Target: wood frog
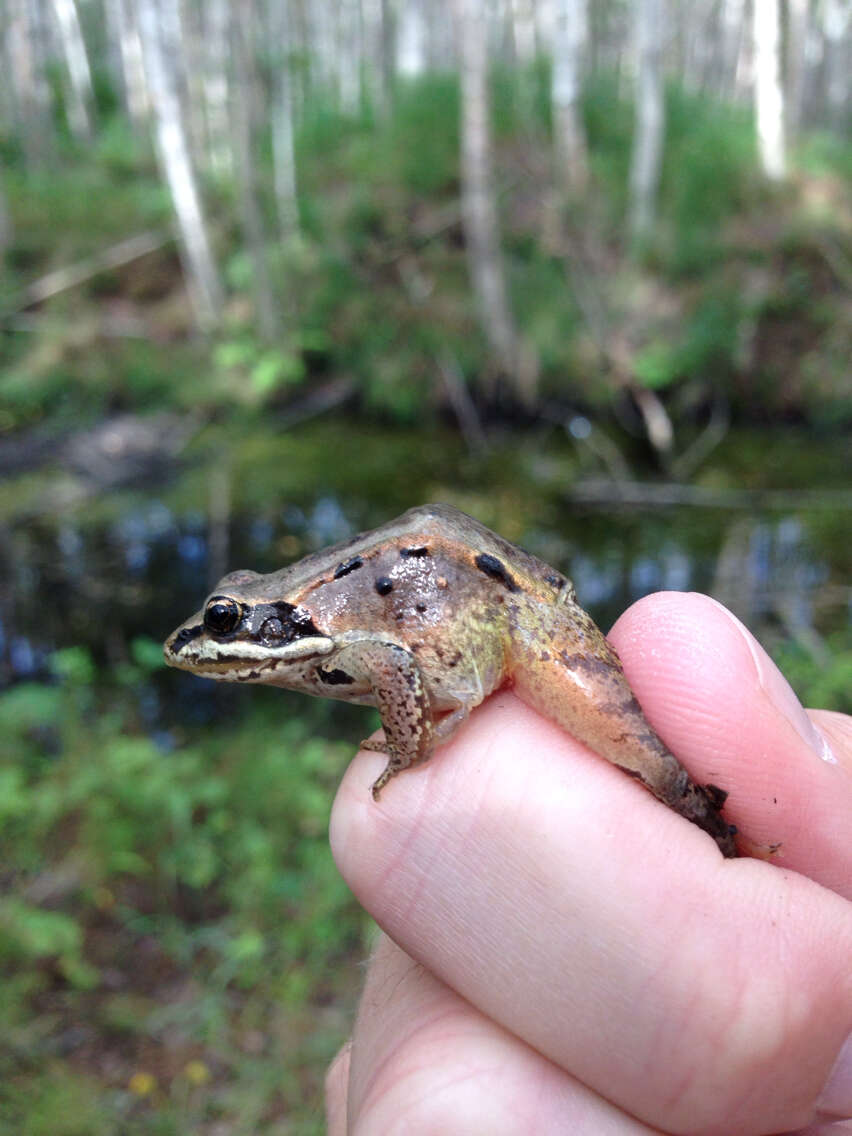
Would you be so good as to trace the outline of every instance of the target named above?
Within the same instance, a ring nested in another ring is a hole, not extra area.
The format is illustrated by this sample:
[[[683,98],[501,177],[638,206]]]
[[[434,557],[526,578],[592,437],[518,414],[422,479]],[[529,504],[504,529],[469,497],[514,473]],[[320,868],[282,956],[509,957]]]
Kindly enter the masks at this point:
[[[449,505],[435,504],[412,508],[397,519],[268,575],[242,569],[222,577],[203,607],[168,638],[163,649],[168,664],[217,680],[267,684],[377,707],[384,727],[385,742],[367,744],[388,754],[387,766],[371,788],[375,799],[394,774],[427,757],[461,725],[471,711],[496,689],[509,685],[526,702],[639,781],[662,802],[709,833],[727,858],[735,856],[734,831],[720,813],[727,793],[712,785],[697,785],[649,725],[624,676],[619,659],[589,615],[577,603],[573,586],[562,574]]]

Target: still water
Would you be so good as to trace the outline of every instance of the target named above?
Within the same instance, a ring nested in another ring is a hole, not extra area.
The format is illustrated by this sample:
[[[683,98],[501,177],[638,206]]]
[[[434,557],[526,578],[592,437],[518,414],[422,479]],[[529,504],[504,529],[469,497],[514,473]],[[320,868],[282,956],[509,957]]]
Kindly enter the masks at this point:
[[[8,507],[0,543],[0,684],[49,679],[51,652],[70,645],[84,646],[106,670],[126,658],[134,639],[158,642],[194,609],[221,573],[242,566],[266,572],[425,501],[446,500],[468,511],[572,577],[581,601],[606,628],[624,608],[644,594],[661,589],[708,591],[732,608],[767,645],[792,637],[818,653],[823,636],[852,622],[850,590],[852,495],[847,496],[843,458],[796,436],[775,439],[732,438],[702,474],[700,485],[660,494],[660,481],[620,497],[614,486],[600,490],[600,474],[579,446],[557,430],[499,438],[485,456],[470,456],[453,434],[356,429],[343,421],[323,421],[291,431],[238,437],[220,427],[203,430],[178,459],[151,463],[144,476],[115,467],[109,484],[61,467],[41,471],[42,482],[20,511]],[[185,695],[184,681],[157,685]],[[160,710],[153,706],[147,716],[153,730]],[[211,686],[189,678],[190,690]]]

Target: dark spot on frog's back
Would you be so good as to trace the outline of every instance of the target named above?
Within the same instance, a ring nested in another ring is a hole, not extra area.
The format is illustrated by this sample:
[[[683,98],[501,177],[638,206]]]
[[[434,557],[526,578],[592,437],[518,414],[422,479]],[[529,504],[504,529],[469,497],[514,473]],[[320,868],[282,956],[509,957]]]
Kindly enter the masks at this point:
[[[485,552],[476,557],[475,562],[476,567],[487,576],[500,582],[511,592],[516,592],[520,590],[516,582],[503,563],[497,558]]]
[[[374,585],[376,592],[381,596],[387,596],[393,589],[393,582],[388,576],[381,576],[376,578]]]
[[[356,556],[347,561],[340,563],[334,571],[333,578],[337,580],[362,567],[364,562],[360,556]]]
[[[415,558],[426,557],[430,555],[429,547],[423,546],[418,546],[416,547],[405,547],[400,550],[400,557],[404,559],[407,558]]]

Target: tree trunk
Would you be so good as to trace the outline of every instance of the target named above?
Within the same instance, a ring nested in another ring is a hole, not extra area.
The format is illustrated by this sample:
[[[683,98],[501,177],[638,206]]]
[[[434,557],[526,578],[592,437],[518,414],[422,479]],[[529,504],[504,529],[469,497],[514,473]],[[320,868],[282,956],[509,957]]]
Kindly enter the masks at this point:
[[[523,65],[531,63],[535,58],[537,50],[536,15],[534,0],[509,0],[509,12],[512,46],[515,59]]]
[[[257,81],[254,64],[254,45],[255,19],[254,0],[242,0],[238,11],[232,10],[231,41],[235,68],[232,105],[235,164],[243,232],[252,267],[252,288],[256,318],[261,336],[268,341],[274,340],[279,330],[278,308],[273,297],[267,262],[267,243],[258,188],[255,103],[257,96]]]
[[[396,70],[398,74],[408,77],[415,78],[425,72],[427,64],[427,29],[423,6],[424,0],[409,0],[397,9],[396,48]]]
[[[637,0],[635,29],[637,62],[635,128],[630,179],[631,202],[630,207],[630,230],[633,241],[642,244],[650,235],[655,221],[657,192],[661,170],[665,116],[660,41],[663,31],[663,0]]]
[[[150,110],[140,38],[129,0],[106,0],[106,11],[108,27],[117,47],[120,64],[121,86],[123,90],[125,109],[135,130],[141,131],[147,128],[148,115]]]
[[[229,85],[228,64],[230,51],[229,36],[229,0],[207,0],[204,12],[204,51],[202,88],[206,126],[207,158],[211,172],[218,178],[229,179],[233,169],[229,113]]]
[[[722,0],[720,19],[721,25],[722,55],[721,78],[717,93],[723,98],[745,98],[751,85],[749,81],[750,63],[749,57],[750,45],[750,36],[746,34],[748,21],[746,17],[745,0]]]
[[[339,95],[341,108],[345,114],[354,115],[360,110],[362,51],[362,15],[359,0],[339,0],[335,3],[337,26],[337,46],[336,51]]]
[[[823,12],[827,117],[828,123],[839,132],[849,123],[850,111],[849,101],[850,81],[850,53],[847,39],[852,12],[852,4],[847,0],[826,0]]]
[[[2,177],[0,177],[0,261],[1,263],[7,249],[12,242],[14,230],[3,187]]]
[[[555,18],[551,98],[552,96],[554,140],[560,181],[565,189],[572,194],[582,190],[588,182],[587,147],[581,107],[581,73],[587,38],[587,19],[586,0],[557,0]]]
[[[363,0],[362,7],[363,30],[362,34],[363,76],[369,105],[378,119],[385,119],[390,109],[392,86],[393,30],[391,0]]]
[[[75,0],[51,0],[69,77],[68,95],[66,100],[68,121],[72,135],[81,141],[88,141],[92,135],[90,109],[94,102],[89,64],[81,29]]]
[[[807,65],[807,53],[811,33],[808,0],[789,0],[787,7],[786,93],[785,104],[787,112],[786,125],[790,137],[795,138],[801,126],[804,102],[804,88]]]
[[[31,0],[8,0],[8,11],[6,23],[6,41],[16,108],[17,127],[28,167],[44,164],[50,150],[50,93],[46,77],[41,24],[36,10]]]
[[[145,0],[137,6],[140,35],[151,100],[155,117],[157,150],[163,174],[168,184],[179,227],[181,253],[188,286],[200,328],[208,331],[217,321],[222,305],[222,289],[211,251],[206,222],[190,158],[185,129],[173,72],[167,64],[161,36],[161,15],[156,0]]]
[[[497,212],[493,183],[487,78],[485,11],[483,0],[458,0],[461,65],[461,171],[462,213],[468,261],[480,322],[490,350],[500,370],[509,378],[520,398],[532,402],[535,373],[523,367],[517,334],[509,305],[501,252]]]
[[[337,79],[334,0],[306,0],[306,21],[308,29],[308,40],[311,77],[314,82],[327,89],[333,89],[337,95],[336,85]]]
[[[186,127],[191,159],[194,167],[199,170],[206,170],[209,151],[205,93],[204,89],[207,42],[204,13],[192,0],[173,0],[178,29],[177,41],[181,44],[183,60],[183,115]]]
[[[268,8],[269,35],[273,65],[271,120],[274,189],[281,235],[285,240],[298,232],[299,225],[294,137],[294,113],[290,69],[294,45],[292,31],[292,16],[291,7],[287,0],[278,0]]]
[[[381,80],[385,112],[389,111],[392,101],[396,75],[396,53],[395,49],[397,30],[397,16],[393,0],[381,0]]]
[[[782,180],[786,173],[786,162],[784,136],[784,100],[781,76],[781,33],[779,0],[753,0],[753,32],[755,56],[755,76],[754,87],[758,150],[763,171],[767,178],[774,181]]]

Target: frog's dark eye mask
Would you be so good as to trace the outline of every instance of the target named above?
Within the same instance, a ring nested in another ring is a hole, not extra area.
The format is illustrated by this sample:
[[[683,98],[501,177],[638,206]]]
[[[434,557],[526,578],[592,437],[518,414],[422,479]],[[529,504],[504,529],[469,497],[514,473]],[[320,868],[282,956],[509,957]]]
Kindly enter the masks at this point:
[[[205,630],[218,638],[225,638],[240,630],[250,637],[269,646],[278,646],[291,643],[298,639],[321,638],[321,634],[306,611],[284,601],[258,604],[251,606],[224,595],[215,595],[208,600],[203,617]]]
[[[335,641],[318,630],[306,609],[283,601],[252,604],[228,595],[216,594],[209,598],[199,621],[191,621],[176,632],[166,644],[167,662],[215,678],[242,678],[241,669],[250,677],[252,669],[262,664],[265,675],[271,675],[278,667],[327,656],[335,651]]]

